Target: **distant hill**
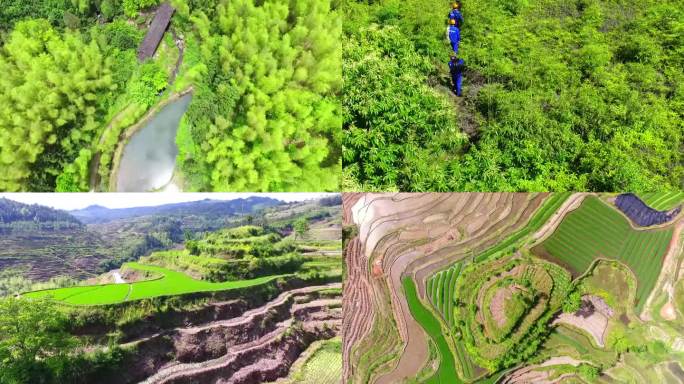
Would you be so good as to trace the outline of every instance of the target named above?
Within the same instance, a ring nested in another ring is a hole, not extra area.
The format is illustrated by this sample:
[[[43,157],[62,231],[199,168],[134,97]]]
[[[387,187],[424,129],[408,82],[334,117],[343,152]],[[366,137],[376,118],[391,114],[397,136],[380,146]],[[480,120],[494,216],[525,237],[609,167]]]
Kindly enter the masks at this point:
[[[200,216],[217,217],[233,215],[242,213],[246,214],[255,212],[263,208],[281,205],[285,203],[279,200],[270,198],[253,196],[245,199],[239,199],[223,201],[207,199],[198,201],[178,203],[147,207],[139,207],[116,209],[112,209],[97,205],[90,206],[83,209],[70,211],[70,214],[77,218],[85,224],[104,223],[116,220],[142,216],[158,215],[171,216],[191,215]]]
[[[35,204],[29,205],[4,198],[0,198],[0,224],[6,224],[18,222],[46,223],[53,222],[73,223],[71,224],[81,225],[79,220],[67,212]]]
[[[149,207],[113,209],[95,205],[83,209],[66,212],[36,205],[31,206],[0,198],[0,271],[13,270],[15,274],[38,281],[43,281],[55,276],[70,276],[82,279],[116,268],[125,262],[136,260],[141,256],[148,255],[151,251],[179,247],[187,237],[194,238],[205,232],[222,228],[239,226],[251,222],[271,225],[275,227],[291,227],[291,222],[302,215],[311,218],[312,238],[317,238],[320,231],[325,235],[334,233],[334,223],[329,223],[341,208],[336,198],[287,203],[267,197],[251,197],[244,199],[221,201],[209,199]]]

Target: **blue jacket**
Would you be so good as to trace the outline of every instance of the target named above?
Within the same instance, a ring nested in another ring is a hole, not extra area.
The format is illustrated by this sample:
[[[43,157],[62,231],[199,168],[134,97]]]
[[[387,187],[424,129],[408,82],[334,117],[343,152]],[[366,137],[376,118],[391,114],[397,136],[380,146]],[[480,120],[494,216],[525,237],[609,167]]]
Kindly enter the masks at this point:
[[[453,76],[457,76],[461,74],[465,66],[464,60],[463,59],[459,59],[455,62],[452,60],[449,61],[449,64],[450,72]]]
[[[458,27],[454,26],[449,26],[448,33],[449,39],[452,44],[460,41],[460,31]]]
[[[456,24],[457,26],[461,26],[464,21],[464,19],[461,12],[457,9],[453,9],[449,14],[449,19],[452,20],[450,19],[456,20]]]

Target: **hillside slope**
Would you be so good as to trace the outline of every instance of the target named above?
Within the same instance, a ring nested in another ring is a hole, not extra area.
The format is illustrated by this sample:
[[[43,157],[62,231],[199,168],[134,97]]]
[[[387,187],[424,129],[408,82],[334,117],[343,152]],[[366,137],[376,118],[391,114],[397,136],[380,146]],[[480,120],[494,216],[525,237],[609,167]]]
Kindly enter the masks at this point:
[[[634,2],[594,0],[497,1],[463,0],[464,22],[459,53],[465,61],[464,98],[456,103],[444,89],[450,85],[447,63],[452,52],[445,40],[444,33],[448,4],[439,2],[384,0],[371,2],[345,1],[344,81],[344,142],[345,190],[430,190],[525,191],[554,190],[637,191],[678,189],[684,186],[683,130],[684,104],[684,60],[680,53],[684,47],[684,12],[678,0]],[[460,132],[478,131],[469,140]]]

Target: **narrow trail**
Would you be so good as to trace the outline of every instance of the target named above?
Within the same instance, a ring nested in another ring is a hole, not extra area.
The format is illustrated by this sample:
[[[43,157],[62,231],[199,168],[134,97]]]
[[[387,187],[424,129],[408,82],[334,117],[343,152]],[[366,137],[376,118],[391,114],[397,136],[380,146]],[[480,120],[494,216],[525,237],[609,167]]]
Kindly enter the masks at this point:
[[[91,192],[96,190],[97,187],[100,182],[100,176],[98,172],[99,168],[100,161],[102,153],[97,148],[104,143],[106,138],[114,125],[124,118],[127,113],[134,107],[131,103],[115,115],[102,133],[95,149],[95,154],[94,154],[90,164],[90,177],[89,188]]]
[[[179,56],[175,65],[175,67],[171,74],[169,78],[168,87],[169,89],[173,85],[176,79],[178,73],[182,64],[184,56],[185,42],[184,40],[179,38],[174,28],[171,30],[176,46],[179,51]]]
[[[128,291],[126,295],[123,300],[125,303],[129,299],[133,289],[133,284],[128,283]]]

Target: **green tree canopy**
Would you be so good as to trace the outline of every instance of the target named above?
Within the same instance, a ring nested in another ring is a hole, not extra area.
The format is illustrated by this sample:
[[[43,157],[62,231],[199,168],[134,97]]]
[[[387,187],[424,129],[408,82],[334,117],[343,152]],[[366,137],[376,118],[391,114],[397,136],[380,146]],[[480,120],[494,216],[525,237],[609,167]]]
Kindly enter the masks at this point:
[[[40,162],[41,166],[36,170],[38,179],[53,178],[52,183],[41,181],[39,186],[31,186],[32,190],[54,187],[54,178],[60,173],[65,162],[70,162],[78,156],[79,147],[92,141],[92,137],[98,126],[99,94],[113,90],[110,67],[95,42],[86,44],[78,33],[67,31],[60,35],[46,20],[29,20],[17,23],[6,44],[0,48],[0,102],[0,190],[25,190],[32,175],[32,167]]]
[[[0,367],[0,383],[26,383],[35,382],[36,377],[45,377],[51,363],[69,354],[75,345],[75,339],[65,331],[66,327],[66,316],[61,313],[54,303],[48,300],[31,300],[11,297],[0,300]]]
[[[293,225],[296,235],[299,235],[299,237],[302,237],[308,232],[309,228],[309,223],[307,217],[303,217],[296,220]]]
[[[192,17],[201,37],[204,79],[198,87],[187,115],[196,149],[193,161],[203,163],[202,169],[210,170],[206,183],[215,190],[253,191],[332,190],[339,186],[340,163],[339,159],[341,116],[336,94],[341,86],[341,20],[331,8],[330,0],[302,0],[278,1],[232,0],[219,3],[215,17],[211,22],[203,12],[195,12]],[[187,171],[192,164],[188,161],[184,167]]]

